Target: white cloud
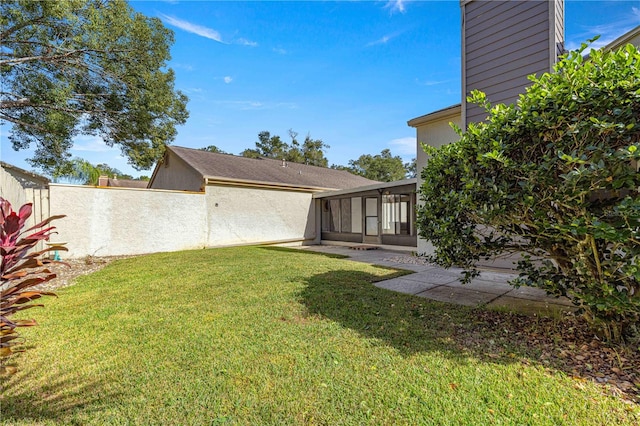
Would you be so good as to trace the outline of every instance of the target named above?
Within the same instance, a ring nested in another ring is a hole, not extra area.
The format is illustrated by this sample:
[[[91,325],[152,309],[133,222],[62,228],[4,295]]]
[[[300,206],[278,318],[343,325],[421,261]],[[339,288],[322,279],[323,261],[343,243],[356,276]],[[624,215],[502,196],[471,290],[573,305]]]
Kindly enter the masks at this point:
[[[286,55],[288,53],[285,49],[279,48],[274,48],[271,50],[276,53],[282,55]]]
[[[632,7],[626,16],[613,22],[587,27],[580,33],[575,35],[571,40],[566,40],[565,47],[568,50],[577,50],[583,43],[599,34],[599,39],[589,45],[589,48],[597,49],[607,45],[634,28],[640,25],[640,8],[636,7]]]
[[[253,47],[257,47],[258,45],[258,43],[244,38],[241,38],[237,40],[236,43],[246,46]]]
[[[214,40],[221,43],[224,43],[221,36],[219,32],[210,28],[206,27],[163,14],[160,14],[162,19],[169,24],[188,32],[210,39]]]
[[[392,13],[397,12],[404,13],[406,10],[406,0],[390,0],[385,4],[385,8],[389,9]]]
[[[215,103],[223,105],[229,106],[235,109],[246,110],[259,109],[263,107],[263,103],[259,101],[253,101],[215,101]]]
[[[412,158],[416,156],[416,137],[404,137],[402,138],[394,139],[390,141],[389,145],[391,146],[392,152],[396,151],[400,156],[404,157],[408,155],[412,156]]]
[[[189,71],[193,71],[194,69],[194,67],[192,65],[188,64],[177,63],[173,65],[176,69],[177,68],[183,69]]]
[[[224,82],[227,84],[231,83],[233,80],[234,79],[230,76],[225,76],[224,78]]]
[[[394,33],[385,35],[379,39],[369,43],[366,46],[368,47],[377,45],[386,44],[390,41],[401,35],[401,34],[405,31],[401,30]]]
[[[141,174],[150,174],[147,172],[140,172],[135,170],[128,164],[127,160],[123,155],[119,146],[110,147],[98,136],[82,135],[74,138],[74,145],[70,151],[74,157],[78,157],[83,159],[94,165],[101,164],[106,164],[126,174],[137,176]]]
[[[110,147],[106,145],[102,138],[95,136],[82,135],[74,138],[74,144],[71,151],[88,152],[106,152],[111,151],[115,149],[119,152],[121,151],[119,149]]]
[[[298,105],[294,103],[290,102],[264,102],[253,100],[247,101],[213,101],[216,103],[224,106],[228,106],[234,109],[245,110],[254,110],[277,109],[297,109]]]
[[[379,39],[369,43],[366,46],[368,47],[378,45],[386,44],[395,36],[391,35],[385,35]]]
[[[621,32],[617,31],[615,33],[607,32],[599,31],[601,32],[593,32],[589,35],[578,41],[573,40],[566,42],[565,49],[570,51],[579,49],[583,43],[588,43],[587,39],[591,39],[597,35],[601,36],[595,41],[589,44],[587,50],[584,52],[586,53],[591,49],[598,49],[608,45],[618,38],[621,35],[631,30],[633,28],[628,28]]]
[[[424,81],[416,80],[419,85],[428,86],[432,86],[439,85],[451,82],[453,80],[428,80]]]
[[[121,149],[118,145],[111,147],[106,144],[100,136],[80,135],[73,139],[74,144],[70,151],[73,156],[83,159],[94,165],[101,164],[106,164],[118,170],[123,173],[133,176],[145,175],[150,175],[152,169],[143,171],[138,171],[128,164],[128,159],[122,155]]]

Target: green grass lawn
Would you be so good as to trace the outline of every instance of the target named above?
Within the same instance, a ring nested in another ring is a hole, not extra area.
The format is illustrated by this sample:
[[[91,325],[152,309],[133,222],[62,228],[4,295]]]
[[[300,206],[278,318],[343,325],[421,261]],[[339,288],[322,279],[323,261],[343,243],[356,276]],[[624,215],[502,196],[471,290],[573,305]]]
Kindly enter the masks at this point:
[[[329,425],[393,424],[484,425],[590,425],[633,424],[639,420],[637,407],[605,394],[599,386],[574,379],[537,362],[537,354],[524,352],[518,346],[496,349],[490,329],[469,341],[473,329],[471,309],[434,302],[377,288],[370,283],[404,273],[320,254],[273,248],[244,247],[151,255],[117,261],[95,274],[79,278],[76,285],[59,291],[59,299],[47,298],[45,309],[28,311],[41,325],[22,332],[34,346],[19,357],[20,372],[3,380],[0,420],[3,424],[272,425],[324,424]]]

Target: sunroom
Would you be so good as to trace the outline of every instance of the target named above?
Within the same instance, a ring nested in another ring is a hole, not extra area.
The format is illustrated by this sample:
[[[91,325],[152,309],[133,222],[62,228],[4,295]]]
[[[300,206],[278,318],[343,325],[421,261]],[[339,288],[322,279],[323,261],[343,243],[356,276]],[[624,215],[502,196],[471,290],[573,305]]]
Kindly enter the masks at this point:
[[[378,184],[344,190],[326,192],[315,194],[314,198],[319,201],[321,240],[326,241],[369,244],[374,245],[390,245],[416,247],[417,243],[415,220],[416,190],[417,179],[409,179],[400,181]]]

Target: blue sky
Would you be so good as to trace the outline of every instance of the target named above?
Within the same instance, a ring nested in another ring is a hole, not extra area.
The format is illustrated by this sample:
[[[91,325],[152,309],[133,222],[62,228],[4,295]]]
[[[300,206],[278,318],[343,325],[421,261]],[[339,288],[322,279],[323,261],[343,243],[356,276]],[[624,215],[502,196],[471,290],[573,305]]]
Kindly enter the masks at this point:
[[[188,95],[190,116],[186,124],[179,127],[175,145],[197,148],[213,145],[236,155],[246,148],[254,148],[258,133],[267,130],[289,142],[288,129],[294,129],[302,140],[307,133],[331,146],[326,154],[330,164],[345,164],[363,154],[376,154],[386,148],[408,161],[416,155],[415,130],[405,124],[410,119],[460,102],[460,10],[458,1],[356,1],[334,2],[261,1],[247,2],[225,1],[130,1],[136,11],[161,19],[176,34],[169,65],[176,72],[176,88]],[[571,50],[595,35],[601,35],[598,45],[604,44],[640,24],[640,1],[567,1],[565,5],[565,45]],[[152,171],[134,171],[115,147],[110,149],[97,138],[78,137],[71,153],[94,163],[105,163],[133,176],[150,175]],[[1,157],[3,161],[31,170],[25,160],[31,155],[29,151],[14,152],[7,138],[8,124],[0,127]]]

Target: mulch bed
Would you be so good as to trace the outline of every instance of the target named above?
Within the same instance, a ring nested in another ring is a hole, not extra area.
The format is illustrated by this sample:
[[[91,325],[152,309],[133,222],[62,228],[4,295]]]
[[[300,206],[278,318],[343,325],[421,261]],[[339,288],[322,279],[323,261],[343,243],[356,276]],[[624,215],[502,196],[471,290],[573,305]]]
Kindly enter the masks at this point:
[[[49,269],[57,275],[54,279],[37,287],[39,288],[51,291],[68,286],[73,284],[78,276],[87,275],[98,271],[114,260],[126,258],[134,256],[119,256],[103,257],[88,256],[78,259],[64,259],[59,263],[54,263],[47,265]]]
[[[569,312],[565,313],[563,318],[549,318],[483,310],[478,310],[474,313],[477,319],[474,327],[484,335],[492,332],[496,334],[495,345],[498,350],[486,355],[491,358],[514,355],[501,352],[499,348],[509,342],[510,346],[515,345],[525,349],[527,353],[538,353],[540,364],[552,370],[561,371],[575,379],[578,389],[586,381],[591,381],[601,385],[604,393],[622,398],[630,403],[640,404],[640,342],[612,345],[599,339],[583,318],[577,314]],[[521,362],[532,363],[530,359],[522,358]]]

